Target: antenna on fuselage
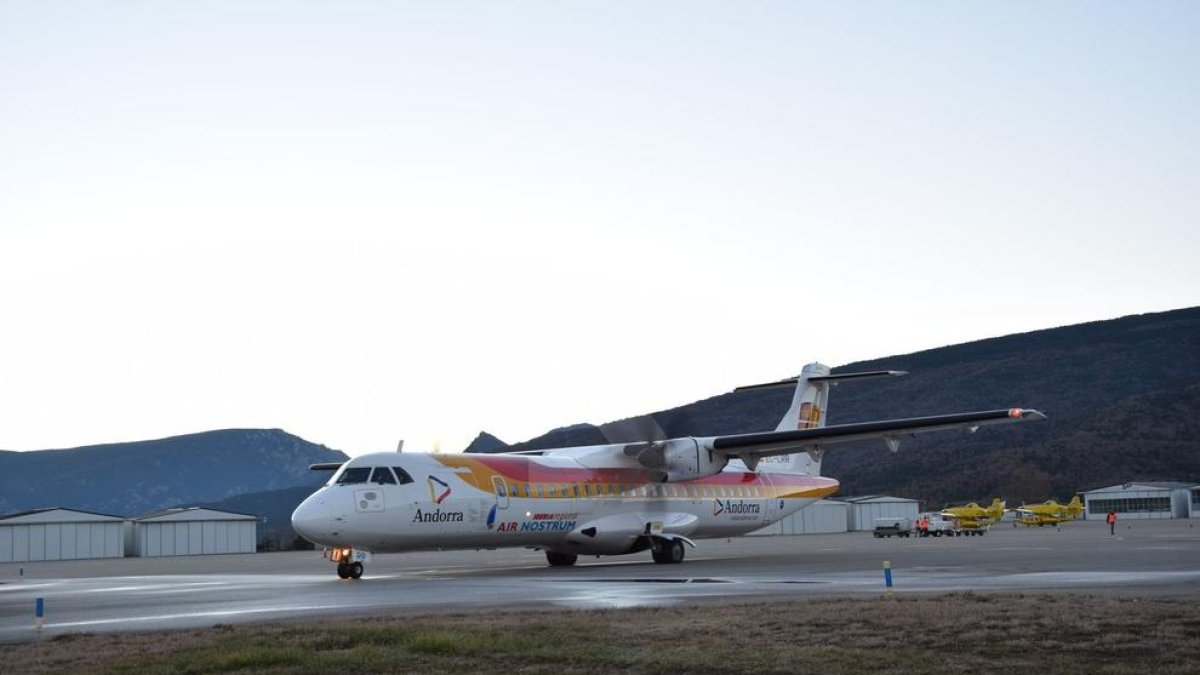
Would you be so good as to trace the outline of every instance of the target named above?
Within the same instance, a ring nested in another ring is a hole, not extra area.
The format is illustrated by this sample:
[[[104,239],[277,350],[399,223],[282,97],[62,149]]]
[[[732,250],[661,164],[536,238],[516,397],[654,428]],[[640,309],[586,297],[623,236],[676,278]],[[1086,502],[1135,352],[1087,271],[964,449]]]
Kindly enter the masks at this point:
[[[404,439],[400,439],[397,444],[396,451],[397,453],[401,453],[403,450],[404,443]]]

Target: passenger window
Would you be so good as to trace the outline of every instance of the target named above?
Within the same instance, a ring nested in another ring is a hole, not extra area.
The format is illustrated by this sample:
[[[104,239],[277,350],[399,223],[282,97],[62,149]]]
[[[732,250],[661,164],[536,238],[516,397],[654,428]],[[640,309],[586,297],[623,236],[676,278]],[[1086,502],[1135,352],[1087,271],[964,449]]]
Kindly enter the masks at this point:
[[[387,484],[392,485],[396,484],[396,480],[389,468],[385,467],[376,467],[371,477],[371,482],[376,484],[383,485]]]
[[[398,480],[398,483],[402,485],[414,482],[410,475],[403,469],[398,467],[392,467]]]
[[[371,472],[371,467],[354,467],[345,469],[335,482],[338,484],[359,484],[367,482]]]

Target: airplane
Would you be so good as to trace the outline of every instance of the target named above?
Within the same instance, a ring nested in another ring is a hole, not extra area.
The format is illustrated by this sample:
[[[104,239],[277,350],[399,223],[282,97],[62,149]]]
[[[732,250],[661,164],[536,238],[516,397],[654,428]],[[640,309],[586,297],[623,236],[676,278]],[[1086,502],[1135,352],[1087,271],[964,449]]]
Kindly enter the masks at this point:
[[[789,409],[774,431],[710,437],[687,437],[497,454],[373,453],[341,463],[313,464],[310,469],[335,471],[328,482],[302,502],[292,514],[292,526],[301,537],[327,548],[341,578],[359,579],[372,554],[426,550],[525,547],[543,551],[550,566],[574,566],[579,555],[612,556],[648,551],[656,564],[680,563],[697,539],[734,537],[759,529],[837,491],[839,481],[819,475],[824,451],[858,441],[881,438],[894,453],[903,438],[934,431],[1041,420],[1046,417],[1036,410],[1016,408],[825,426],[829,390],[837,383],[903,375],[903,370],[834,374],[822,363],[806,365],[798,377],[734,390],[795,389]]]
[[[1048,524],[1053,525],[1074,520],[1083,512],[1083,505],[1077,494],[1068,504],[1061,504],[1052,499],[1042,503],[1030,505],[1022,504],[1017,510],[1017,522],[1027,526],[1043,526]]]
[[[957,524],[957,529],[959,533],[970,535],[984,534],[989,526],[999,521],[1004,515],[1006,503],[999,498],[995,498],[991,504],[985,508],[973,502],[965,506],[948,508],[941,511],[942,516],[954,520]]]

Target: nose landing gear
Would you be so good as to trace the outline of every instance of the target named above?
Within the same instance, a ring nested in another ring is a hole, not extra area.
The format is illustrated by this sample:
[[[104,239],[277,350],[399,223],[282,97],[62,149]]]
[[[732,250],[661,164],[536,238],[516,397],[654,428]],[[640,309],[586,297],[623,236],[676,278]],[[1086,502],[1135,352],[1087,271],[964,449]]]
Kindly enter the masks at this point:
[[[356,580],[362,577],[364,570],[364,564],[369,558],[369,553],[365,551],[359,551],[349,548],[334,548],[330,553],[329,558],[338,565],[336,569],[339,578]]]
[[[361,562],[356,561],[351,563],[339,563],[337,566],[337,573],[340,579],[358,579],[362,576],[364,568]]]

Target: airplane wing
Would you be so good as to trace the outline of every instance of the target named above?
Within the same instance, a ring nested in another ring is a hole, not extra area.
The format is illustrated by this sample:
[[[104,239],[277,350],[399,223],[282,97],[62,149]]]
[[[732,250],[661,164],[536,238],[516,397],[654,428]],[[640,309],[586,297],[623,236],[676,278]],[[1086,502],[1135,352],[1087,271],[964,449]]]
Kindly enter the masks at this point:
[[[876,438],[883,439],[892,451],[898,450],[901,438],[933,431],[961,428],[974,432],[979,426],[1040,420],[1046,417],[1037,410],[1014,408],[1012,409],[974,412],[839,425],[779,432],[756,433],[717,437],[712,440],[711,448],[713,452],[730,456],[751,457],[758,458],[824,449],[837,445]]]

